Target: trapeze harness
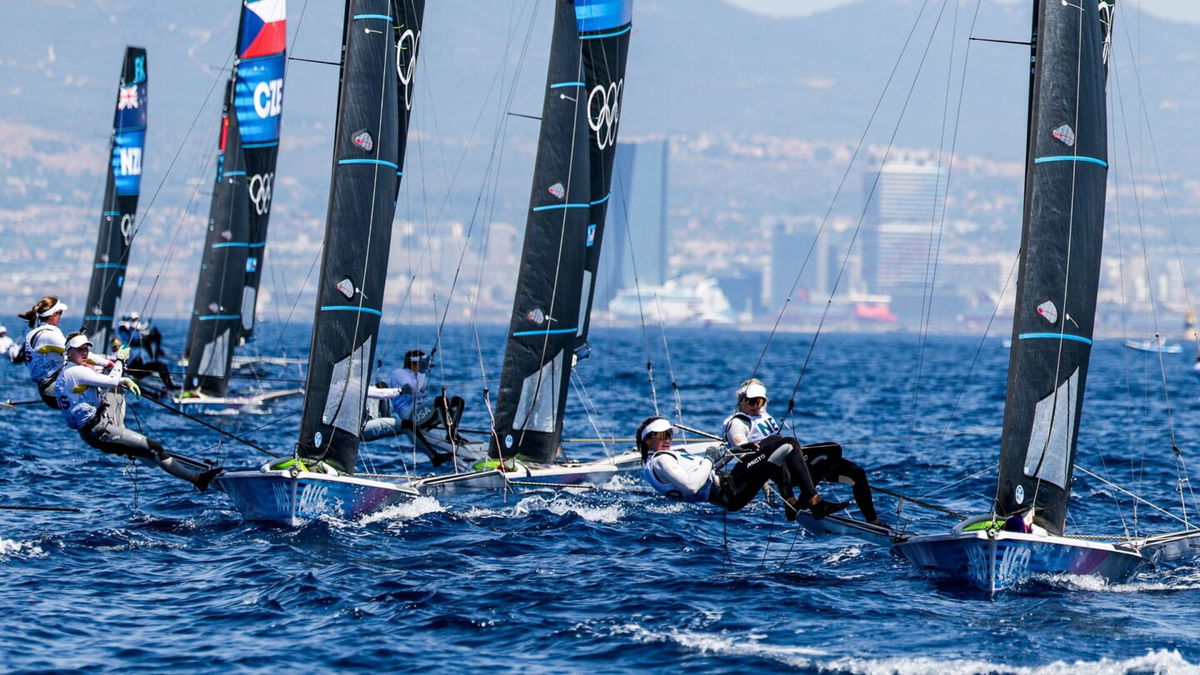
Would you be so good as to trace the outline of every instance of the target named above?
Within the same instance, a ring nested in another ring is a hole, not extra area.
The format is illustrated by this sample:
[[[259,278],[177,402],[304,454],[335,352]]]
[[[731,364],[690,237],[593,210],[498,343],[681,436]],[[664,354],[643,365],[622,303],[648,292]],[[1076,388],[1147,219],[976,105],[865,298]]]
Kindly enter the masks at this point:
[[[46,405],[54,409],[60,408],[55,393],[55,382],[64,365],[65,338],[61,330],[56,325],[41,323],[28,332],[25,337],[23,352],[30,371],[30,378],[37,386],[41,398]]]

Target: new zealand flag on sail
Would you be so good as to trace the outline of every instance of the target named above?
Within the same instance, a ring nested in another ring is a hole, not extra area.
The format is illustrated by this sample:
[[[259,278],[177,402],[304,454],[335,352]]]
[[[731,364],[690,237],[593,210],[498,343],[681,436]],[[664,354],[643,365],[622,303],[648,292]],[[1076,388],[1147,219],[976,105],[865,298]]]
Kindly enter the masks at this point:
[[[286,0],[246,0],[243,11],[241,39],[238,48],[239,59],[235,97],[235,106],[244,144],[278,143],[282,107],[286,41]]]
[[[135,195],[139,194],[147,118],[147,85],[145,58],[144,52],[134,57],[132,64],[132,73],[127,73],[119,88],[114,123],[114,135],[111,160],[116,195]]]

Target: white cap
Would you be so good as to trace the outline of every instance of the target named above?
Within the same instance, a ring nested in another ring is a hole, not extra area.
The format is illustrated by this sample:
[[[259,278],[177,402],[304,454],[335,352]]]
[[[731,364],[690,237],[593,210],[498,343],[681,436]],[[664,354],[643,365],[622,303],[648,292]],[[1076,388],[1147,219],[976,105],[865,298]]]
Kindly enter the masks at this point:
[[[141,315],[136,311],[134,311],[129,313],[129,315],[128,315],[130,319],[135,321],[139,319]]]
[[[767,391],[764,385],[755,382],[747,385],[740,393],[741,397],[746,399],[761,398],[767,398]]]
[[[66,343],[66,349],[77,349],[86,346],[90,347],[94,346],[85,334],[79,334],[70,338]]]
[[[642,430],[641,437],[643,439],[651,433],[656,432],[670,431],[674,429],[673,425],[666,419],[662,418],[658,418],[653,421]]]
[[[45,311],[38,313],[39,318],[47,318],[57,313],[66,311],[69,307],[64,303],[60,301],[53,306]]]
[[[5,326],[1,325],[0,326],[0,334],[7,333],[7,329]]]

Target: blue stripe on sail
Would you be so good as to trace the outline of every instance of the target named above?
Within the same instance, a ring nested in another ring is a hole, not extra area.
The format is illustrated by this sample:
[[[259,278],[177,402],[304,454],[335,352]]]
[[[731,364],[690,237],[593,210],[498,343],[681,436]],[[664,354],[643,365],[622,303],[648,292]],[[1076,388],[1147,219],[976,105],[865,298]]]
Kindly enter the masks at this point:
[[[597,30],[612,29],[629,23],[632,17],[632,0],[576,0],[575,7],[577,29],[580,33]]]
[[[386,160],[368,159],[345,159],[343,160],[339,160],[338,164],[341,165],[368,164],[380,165],[387,166],[394,169],[399,170],[399,166],[395,163]]]
[[[1075,161],[1093,163],[1101,166],[1107,168],[1108,164],[1103,160],[1095,158],[1083,156],[1070,156],[1065,155],[1061,156],[1051,156],[1035,158],[1035,164],[1052,162]]]
[[[237,319],[241,318],[241,314],[216,314],[214,315],[202,315],[198,316],[198,320],[203,321],[233,319]]]
[[[627,26],[626,28],[616,31],[607,33],[591,35],[581,35],[579,39],[584,40],[600,39],[618,36],[628,33],[632,30],[632,26]]]
[[[248,242],[220,242],[222,243],[217,243],[212,246],[213,249],[224,248],[249,247],[253,246]]]
[[[538,335],[545,335],[558,334],[575,333],[578,328],[565,328],[567,329],[539,330],[514,332],[511,336],[516,337]]]
[[[135,125],[123,127],[118,126],[113,130],[117,133],[120,133],[132,131],[142,131],[146,129],[145,123],[140,125]]]
[[[585,203],[568,203],[566,204],[560,204],[539,206],[532,209],[535,212],[553,210],[561,210],[575,208],[589,208],[591,204]]]
[[[324,306],[320,307],[320,311],[353,311],[371,314],[382,317],[382,311],[370,308],[354,306],[338,306]]]
[[[229,171],[224,173],[224,177],[239,176],[245,176],[247,171]]]
[[[104,216],[117,216],[121,215],[121,211],[105,211],[101,214]]]
[[[257,148],[274,147],[279,145],[279,141],[271,141],[269,142],[245,143],[241,146],[245,149]]]
[[[559,83],[551,84],[549,88],[552,89],[564,88],[577,87],[587,87],[585,82],[574,81],[572,82],[563,82]]]
[[[85,321],[111,321],[115,318],[113,316],[95,315],[85,315]]]
[[[126,265],[115,263],[100,263],[95,265],[95,269],[127,269]]]
[[[359,14],[353,16],[353,20],[385,20],[390,22],[394,20],[393,17],[380,14]]]
[[[611,196],[611,191],[602,199],[590,202],[590,205],[593,206],[601,204],[607,202]]]
[[[1091,345],[1094,343],[1091,339],[1076,335],[1055,333],[1026,333],[1018,335],[1018,339],[1024,340],[1027,339],[1059,339],[1076,341]]]

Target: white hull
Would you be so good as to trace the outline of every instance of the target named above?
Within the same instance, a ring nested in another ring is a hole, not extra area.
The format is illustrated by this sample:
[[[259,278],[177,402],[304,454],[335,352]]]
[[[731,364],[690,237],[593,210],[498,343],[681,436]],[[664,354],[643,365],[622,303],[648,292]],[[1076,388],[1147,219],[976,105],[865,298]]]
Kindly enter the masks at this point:
[[[350,476],[303,471],[296,468],[274,470],[265,468],[260,469],[238,470],[223,473],[215,479],[213,485],[227,494],[235,507],[246,520],[269,522],[295,528],[323,515],[349,521],[378,512],[390,506],[410,500],[418,494],[416,490],[404,484]]]
[[[266,404],[285,398],[303,395],[303,389],[290,389],[288,390],[272,390],[250,395],[216,397],[199,394],[184,396],[177,395],[172,397],[172,401],[182,409],[187,410],[201,411],[207,414],[267,414]]]
[[[505,470],[497,468],[439,476],[434,476],[413,481],[412,485],[424,494],[446,491],[516,488],[557,487],[576,485],[602,485],[618,474],[641,470],[641,457],[637,451],[629,451],[613,457],[589,462],[576,462],[548,465],[542,465],[516,461],[510,462]]]

